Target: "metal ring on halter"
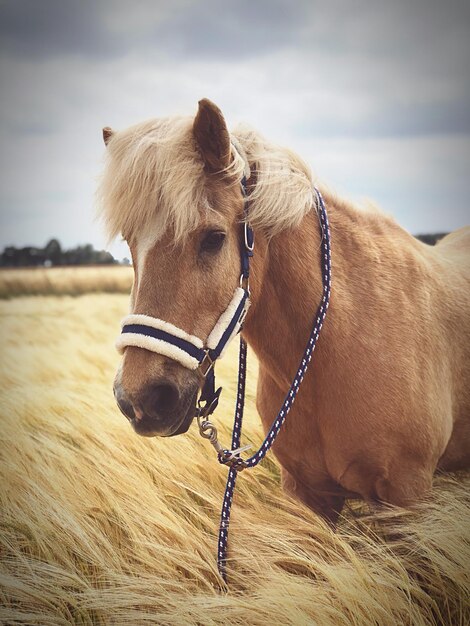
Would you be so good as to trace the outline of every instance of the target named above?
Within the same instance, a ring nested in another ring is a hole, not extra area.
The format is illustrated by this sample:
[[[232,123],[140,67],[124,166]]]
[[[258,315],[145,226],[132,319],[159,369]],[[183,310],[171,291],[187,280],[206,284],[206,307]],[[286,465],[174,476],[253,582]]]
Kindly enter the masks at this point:
[[[254,248],[254,233],[252,229],[249,225],[247,221],[245,221],[244,224],[244,239],[245,247],[249,252],[253,252]],[[249,231],[251,234],[251,244],[249,241],[250,237],[249,236]]]
[[[241,288],[248,292],[248,298],[250,298],[251,294],[249,286],[249,279],[248,277],[241,274],[239,283]]]
[[[207,402],[204,406],[199,398],[198,403],[196,416],[199,424],[199,420],[206,417],[211,414],[217,405],[219,400],[219,396],[218,394],[211,400],[213,401]]]
[[[205,355],[198,367],[198,371],[204,379],[205,379],[215,364],[215,360],[212,359],[209,354],[209,350],[207,348],[205,351]]]

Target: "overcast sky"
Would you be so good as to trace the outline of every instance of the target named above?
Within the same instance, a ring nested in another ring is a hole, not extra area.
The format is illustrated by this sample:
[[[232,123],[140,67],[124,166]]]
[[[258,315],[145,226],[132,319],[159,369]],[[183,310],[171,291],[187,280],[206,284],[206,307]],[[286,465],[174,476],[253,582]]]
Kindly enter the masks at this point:
[[[0,0],[0,52],[1,218],[0,245],[43,245],[54,235],[66,246],[89,242],[104,248],[105,236],[94,217],[94,192],[103,154],[101,126],[121,128],[150,117],[175,114],[195,114],[198,99],[208,96],[222,108],[229,125],[245,120],[272,139],[295,149],[310,165],[318,179],[355,201],[370,197],[413,233],[447,230],[469,223],[470,161],[470,2],[449,0],[353,1],[223,0]],[[119,254],[124,250],[118,246],[112,249]]]

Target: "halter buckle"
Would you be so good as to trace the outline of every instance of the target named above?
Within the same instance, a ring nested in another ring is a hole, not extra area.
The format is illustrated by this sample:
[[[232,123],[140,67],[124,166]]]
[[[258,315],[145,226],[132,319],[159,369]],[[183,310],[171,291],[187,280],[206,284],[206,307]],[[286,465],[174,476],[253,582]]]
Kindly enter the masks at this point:
[[[251,294],[249,286],[249,278],[243,274],[241,274],[239,283],[240,287],[246,291],[247,291],[249,299],[251,296]]]
[[[254,233],[252,228],[247,221],[244,221],[244,242],[246,250],[250,253],[251,257],[254,249]]]
[[[209,349],[206,348],[204,357],[198,367],[198,370],[202,377],[205,379],[214,366],[216,361],[210,357],[209,353]]]
[[[242,329],[242,327],[246,318],[248,311],[248,307],[245,307],[241,314],[238,322],[240,326],[240,329]]]

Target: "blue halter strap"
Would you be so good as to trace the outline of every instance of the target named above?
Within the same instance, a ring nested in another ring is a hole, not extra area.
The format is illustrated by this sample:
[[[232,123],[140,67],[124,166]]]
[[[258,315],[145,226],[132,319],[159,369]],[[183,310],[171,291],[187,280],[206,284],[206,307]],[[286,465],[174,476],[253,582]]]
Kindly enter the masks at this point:
[[[244,220],[242,226],[243,233],[241,238],[240,251],[241,264],[240,287],[244,293],[244,306],[243,310],[237,310],[233,318],[238,326],[238,333],[242,330],[244,319],[248,310],[250,294],[249,287],[250,259],[253,255],[254,245],[254,233],[248,218],[247,181],[246,176],[243,176],[241,183],[241,191],[243,196],[244,206]],[[197,415],[200,431],[203,436],[210,439],[210,436],[207,436],[208,426],[212,426],[206,419],[213,413],[217,406],[222,387],[215,389],[215,372],[214,368],[215,360],[219,358],[224,348],[233,336],[233,328],[230,334],[227,330],[224,334],[224,343],[222,348],[217,354],[209,353],[209,370],[203,373],[205,379],[198,402]],[[203,422],[207,423],[206,431],[200,427]]]

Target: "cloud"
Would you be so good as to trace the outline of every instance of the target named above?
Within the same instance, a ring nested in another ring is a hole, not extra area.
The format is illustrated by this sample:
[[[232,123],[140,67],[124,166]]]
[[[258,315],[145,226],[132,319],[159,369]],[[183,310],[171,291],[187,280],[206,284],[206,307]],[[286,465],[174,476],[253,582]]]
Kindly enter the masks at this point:
[[[284,0],[224,4],[213,1],[140,2],[131,6],[125,1],[78,2],[9,0],[0,4],[1,59],[0,170],[1,245],[39,243],[56,234],[67,245],[88,241],[104,246],[101,230],[93,220],[93,193],[104,150],[99,130],[105,125],[123,127],[149,117],[195,113],[198,98],[210,97],[221,106],[230,124],[246,120],[272,139],[296,149],[328,183],[354,198],[370,195],[414,232],[455,227],[468,220],[464,213],[470,190],[467,173],[470,157],[469,10],[467,4],[424,2],[372,3],[359,0],[353,4],[336,1],[290,3]],[[441,211],[446,198],[450,206],[447,212]]]
[[[63,53],[74,54],[100,55],[118,51],[117,43],[105,35],[102,21],[96,8],[96,4],[88,0],[77,2],[65,2],[61,0],[42,0],[38,3],[34,0],[9,0],[0,5],[0,36],[2,43],[2,52],[14,56],[37,59]]]
[[[266,51],[293,42],[295,35],[308,13],[308,3],[299,2],[294,10],[283,0],[240,0],[236,3],[227,3],[222,10],[220,1],[192,2],[177,0],[173,2],[142,0],[130,8],[128,2],[95,2],[88,0],[77,2],[65,2],[61,0],[10,0],[0,5],[0,34],[4,52],[21,56],[45,58],[60,54],[76,54],[89,58],[106,58],[123,56],[132,50],[150,50],[165,51],[177,56],[196,55],[200,57],[216,55],[226,59],[250,56],[259,51]]]

